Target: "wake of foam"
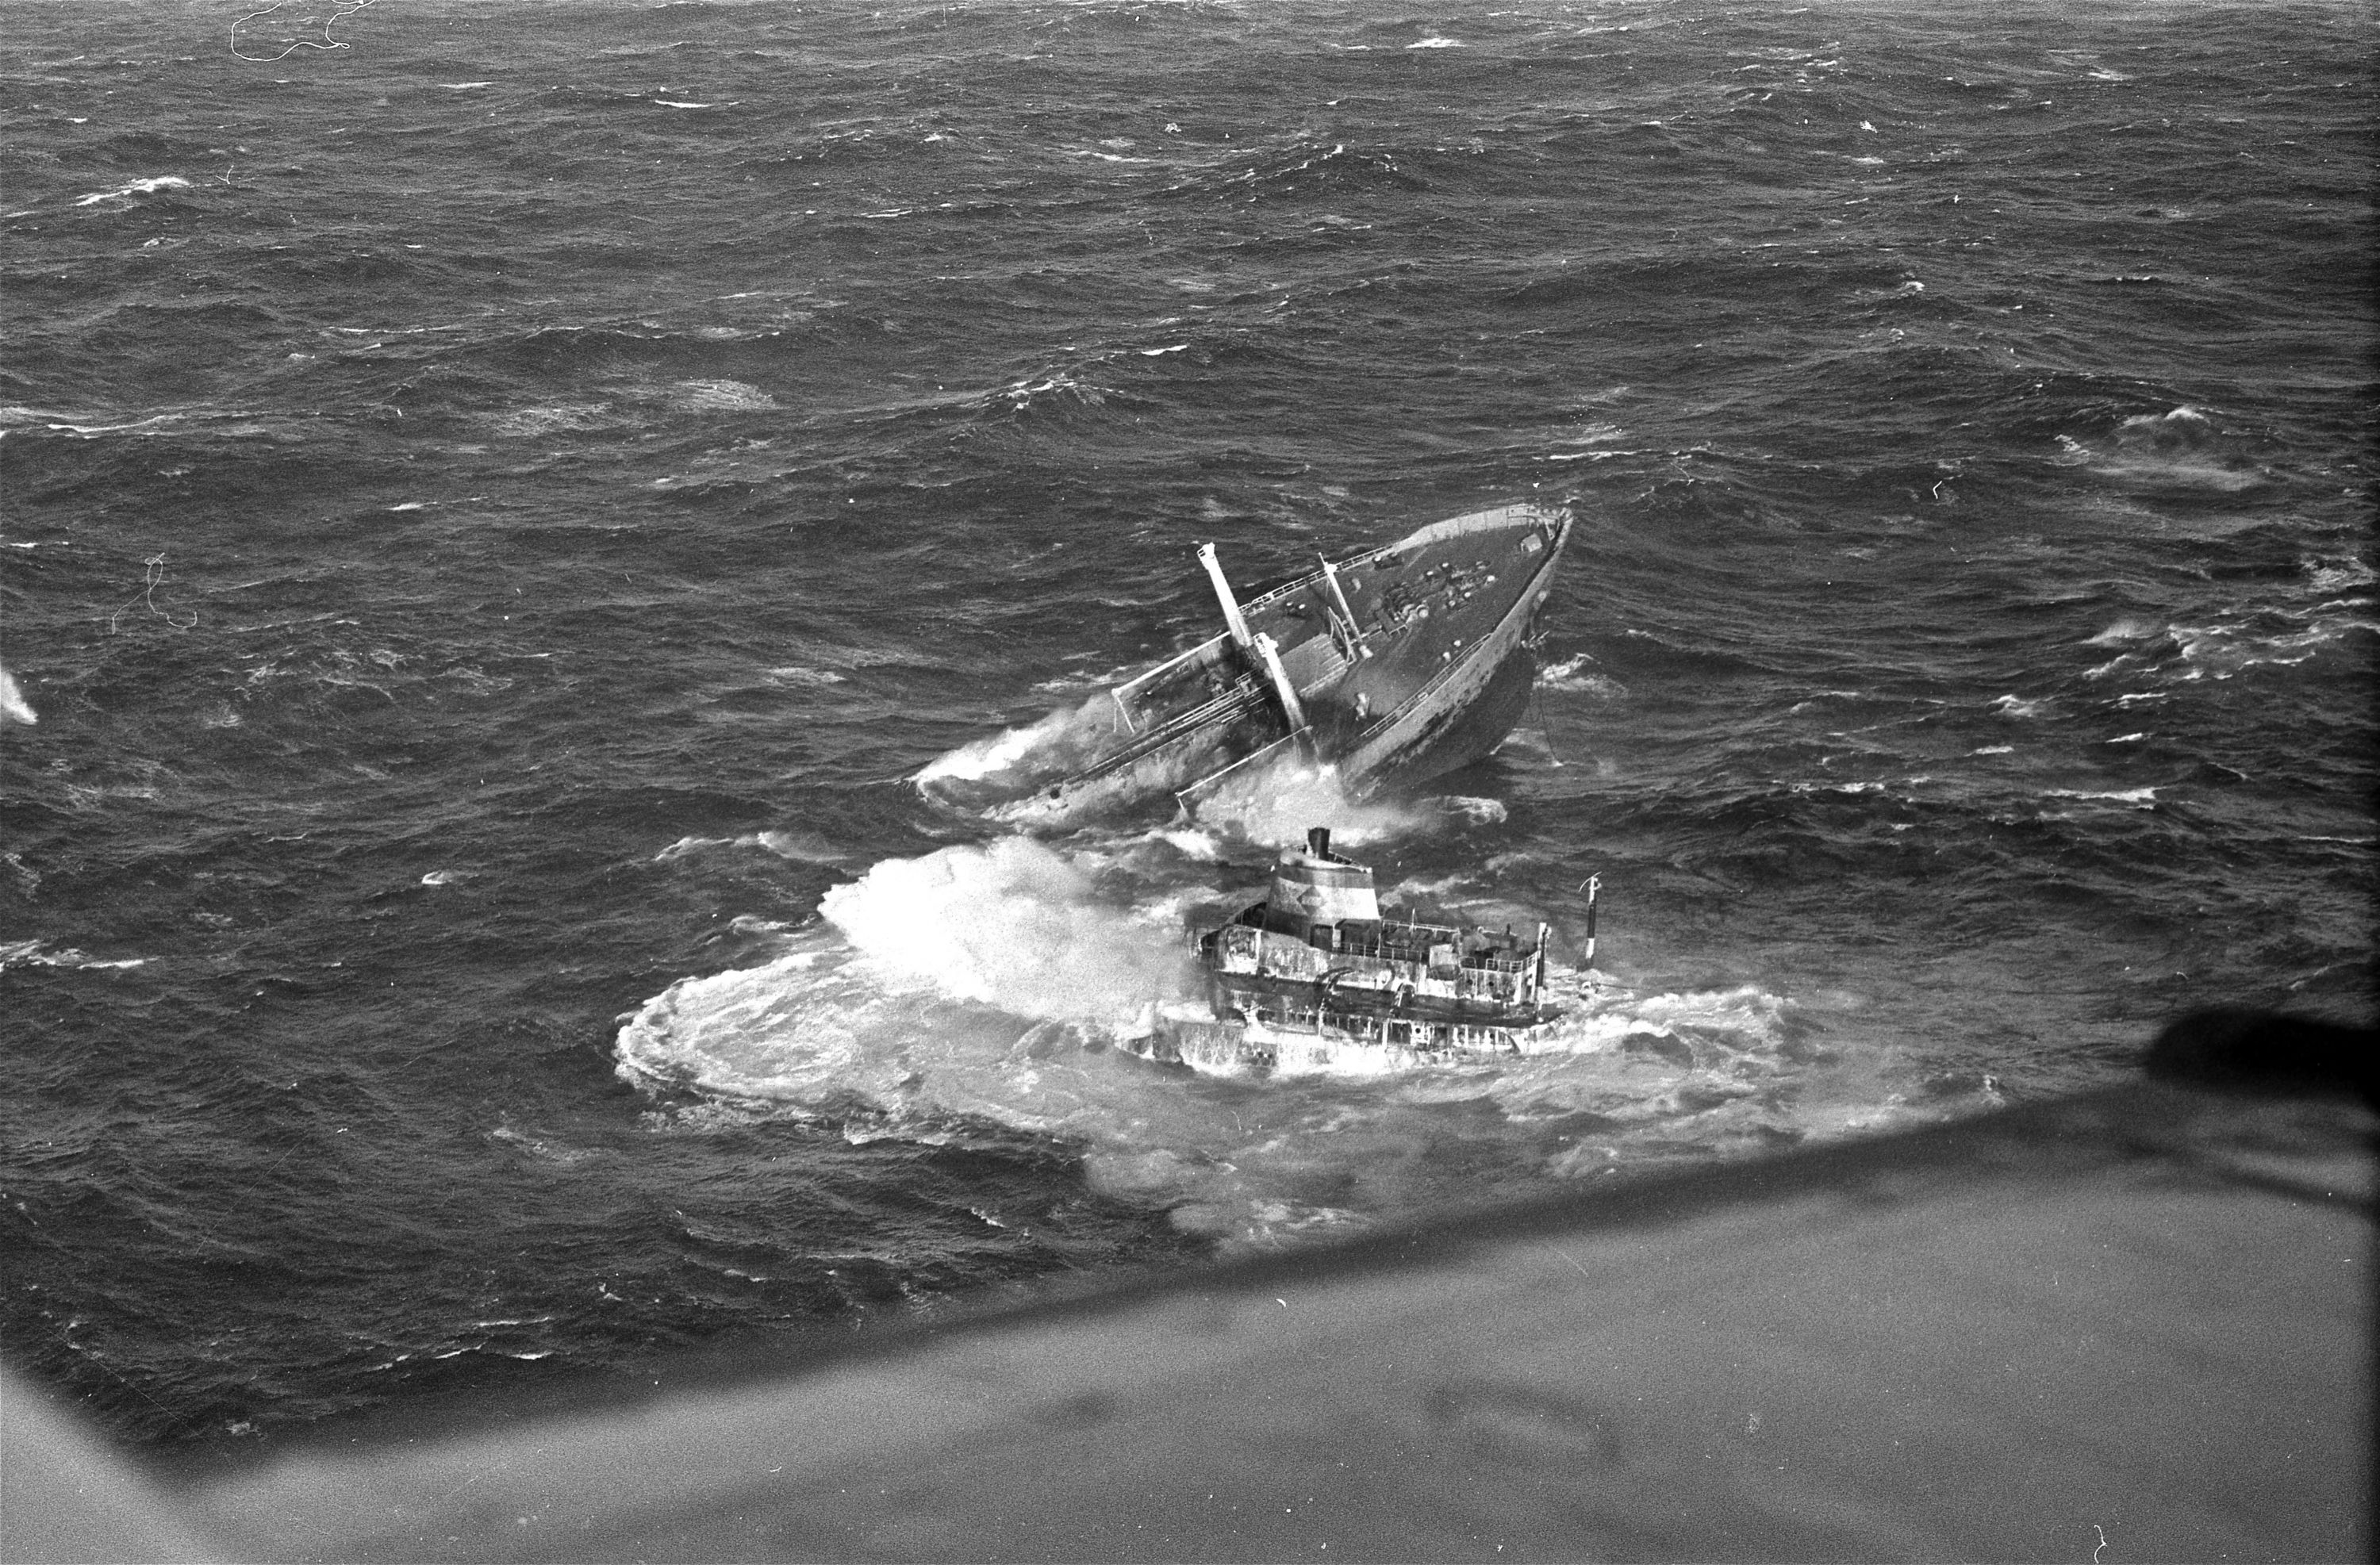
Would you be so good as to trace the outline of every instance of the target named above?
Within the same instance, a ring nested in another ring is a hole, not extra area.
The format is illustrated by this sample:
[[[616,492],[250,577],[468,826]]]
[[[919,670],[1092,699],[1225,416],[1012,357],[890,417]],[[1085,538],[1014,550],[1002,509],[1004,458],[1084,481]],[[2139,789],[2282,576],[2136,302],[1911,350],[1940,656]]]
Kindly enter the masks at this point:
[[[859,880],[831,890],[820,908],[872,969],[891,982],[930,989],[951,998],[992,1004],[1013,1015],[1062,1020],[1116,1016],[1151,999],[1185,993],[1190,983],[1188,953],[1180,937],[1101,900],[1092,879],[1078,864],[1029,839],[1012,836],[982,847],[953,846],[918,859],[880,862]]]
[[[1227,838],[1278,848],[1304,843],[1310,827],[1328,822],[1335,843],[1343,847],[1369,843],[1414,831],[1428,822],[1428,813],[1420,806],[1383,801],[1360,801],[1349,794],[1336,767],[1313,765],[1293,758],[1234,771],[1197,798],[1195,814],[1201,824]]]
[[[1461,1171],[1488,1165],[1560,1179],[1693,1145],[1717,1149],[1798,1135],[1795,1082],[1806,1069],[1786,1047],[1788,1002],[1756,989],[1634,996],[1572,971],[1549,975],[1570,1011],[1514,1055],[1436,1061],[1319,1043],[1292,1050],[1259,1084],[1223,1045],[1183,939],[1182,910],[1202,895],[1200,857],[1162,831],[1066,854],[1022,836],[880,863],[826,895],[819,922],[787,938],[764,965],[680,980],[623,1019],[617,1040],[620,1075],[644,1088],[692,1095],[714,1114],[823,1119],[859,1135],[939,1139],[970,1124],[1060,1138],[1080,1149],[1087,1179],[1104,1193],[1168,1207],[1182,1225],[1248,1245],[1475,1195]],[[1129,1045],[1160,1025],[1182,1029],[1191,1071],[1138,1058]]]

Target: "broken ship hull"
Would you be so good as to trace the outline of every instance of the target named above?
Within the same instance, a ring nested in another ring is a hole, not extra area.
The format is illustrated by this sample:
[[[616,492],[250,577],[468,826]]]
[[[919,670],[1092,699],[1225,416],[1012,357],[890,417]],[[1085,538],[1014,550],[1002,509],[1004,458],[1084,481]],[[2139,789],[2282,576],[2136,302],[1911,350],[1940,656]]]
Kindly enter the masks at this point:
[[[1236,601],[1211,549],[1202,552],[1220,601],[1226,631],[1110,690],[1111,733],[1088,757],[1012,807],[1011,815],[1062,814],[1172,791],[1190,811],[1216,793],[1284,760],[1332,770],[1351,797],[1420,782],[1484,758],[1518,721],[1535,677],[1531,634],[1572,526],[1566,510],[1517,504],[1440,521],[1381,548],[1322,568],[1242,605]]]

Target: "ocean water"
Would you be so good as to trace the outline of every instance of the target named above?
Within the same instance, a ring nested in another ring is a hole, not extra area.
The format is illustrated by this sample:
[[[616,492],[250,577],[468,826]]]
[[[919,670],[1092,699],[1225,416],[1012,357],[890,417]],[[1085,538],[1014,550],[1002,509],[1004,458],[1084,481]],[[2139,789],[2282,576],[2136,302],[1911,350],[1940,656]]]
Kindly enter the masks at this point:
[[[0,723],[0,1347],[128,1441],[259,1440],[337,1412],[638,1366],[688,1344],[881,1324],[1075,1277],[1313,1241],[1417,1212],[1912,1123],[2119,1079],[2163,1019],[2212,1001],[2373,1015],[2373,14],[2362,4],[1362,6],[1317,0],[844,5],[22,4],[0,33],[0,655],[33,722]],[[1165,807],[1020,831],[937,787],[1040,746],[1111,676],[1213,632],[1201,540],[1249,592],[1443,516],[1513,500],[1569,503],[1577,517],[1527,715],[1499,754],[1415,795],[1353,802],[1296,778],[1188,821]],[[1550,919],[1575,987],[1586,880],[1602,878],[1597,976],[1544,1049],[1508,1062],[1257,1080],[1161,1070],[1105,1045],[1119,1020],[1183,989],[1181,929],[1248,896],[1307,824],[1329,824],[1405,899],[1488,921]]]

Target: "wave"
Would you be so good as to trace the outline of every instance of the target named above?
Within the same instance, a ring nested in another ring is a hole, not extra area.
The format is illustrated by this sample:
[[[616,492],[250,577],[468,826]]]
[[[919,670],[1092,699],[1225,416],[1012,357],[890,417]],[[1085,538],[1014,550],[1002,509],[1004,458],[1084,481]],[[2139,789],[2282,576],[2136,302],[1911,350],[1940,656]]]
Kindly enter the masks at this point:
[[[1594,669],[1595,659],[1585,653],[1579,653],[1543,666],[1536,676],[1538,688],[1569,693],[1587,694],[1605,699],[1614,699],[1626,695],[1626,687],[1609,676]]]
[[[148,958],[134,958],[109,960],[92,957],[76,948],[53,948],[40,939],[0,943],[0,972],[14,967],[38,966],[80,970],[125,970],[146,965]],[[15,855],[9,855],[13,865]]]
[[[0,666],[0,728],[14,723],[30,726],[38,723],[37,713],[24,696],[17,680],[5,666]]]
[[[2119,790],[2095,790],[2053,788],[2045,790],[2042,797],[2121,804],[2143,809],[2155,807],[2158,790],[2155,787],[2144,786]]]
[[[656,863],[675,862],[716,848],[758,849],[787,861],[832,866],[850,863],[853,855],[815,831],[771,830],[732,837],[681,837],[653,855]]]
[[[2143,493],[2234,495],[2271,483],[2274,475],[2251,461],[2238,447],[2238,442],[2201,409],[2182,405],[2164,414],[2138,414],[2120,420],[2106,445],[2096,447],[2061,434],[2061,465],[2077,466],[2121,488]]]
[[[1112,735],[1117,719],[1112,702],[1104,692],[1076,708],[1057,710],[1030,724],[962,745],[927,764],[912,780],[930,796],[963,797],[962,784],[989,783],[995,794],[1020,792],[1062,775],[1092,757]]]
[[[735,412],[773,410],[779,406],[772,395],[759,388],[735,380],[686,380],[674,382],[666,394],[671,405],[681,410],[699,412],[725,411]]]
[[[78,206],[91,206],[112,200],[128,200],[138,195],[152,194],[166,189],[190,188],[191,181],[179,176],[162,176],[134,180],[115,188],[90,193],[78,198],[74,203]]]
[[[2185,669],[2181,678],[2227,680],[2256,667],[2301,665],[2354,633],[2380,630],[2366,603],[2347,605],[2350,612],[2313,615],[2306,624],[2279,626],[2269,625],[2264,616],[2248,616],[2201,626],[2176,625],[2171,628]]]
[[[2287,668],[2307,663],[2358,634],[2380,630],[2380,620],[2368,599],[2347,596],[2306,610],[2243,608],[2213,615],[2202,623],[2158,624],[2136,617],[2124,619],[2083,644],[2122,649],[2116,656],[2083,672],[2088,680],[2156,677],[2173,684],[2228,680],[2259,667]],[[2035,708],[2007,708],[2010,715],[2033,715]],[[2137,693],[2125,700],[2154,699],[2153,693]]]

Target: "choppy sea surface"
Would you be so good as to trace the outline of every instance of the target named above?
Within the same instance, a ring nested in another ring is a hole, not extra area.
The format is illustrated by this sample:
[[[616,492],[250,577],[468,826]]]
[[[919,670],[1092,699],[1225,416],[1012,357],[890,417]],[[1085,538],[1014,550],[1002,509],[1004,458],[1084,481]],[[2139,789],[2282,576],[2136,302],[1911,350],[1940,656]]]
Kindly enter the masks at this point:
[[[22,1],[0,35],[0,647],[21,720],[0,726],[0,1348],[129,1440],[259,1438],[338,1411],[647,1361],[691,1342],[908,1316],[1046,1280],[1306,1242],[1419,1211],[1913,1123],[2116,1080],[2163,1019],[2211,1001],[2373,1014],[2373,14],[2365,5],[1517,3],[1494,9],[1281,1],[254,6]],[[1001,767],[1114,674],[1213,630],[1200,541],[1251,591],[1448,515],[1515,500],[1570,503],[1577,517],[1527,714],[1498,755],[1415,795],[1352,804],[1310,782],[1188,822],[1167,807],[1018,833],[932,786]],[[1585,880],[1601,876],[1600,986],[1526,1058],[1259,1080],[1166,1071],[1102,1045],[1104,1026],[1181,984],[1179,930],[1248,896],[1307,824],[1330,824],[1398,896],[1489,922],[1550,919],[1575,984]]]

